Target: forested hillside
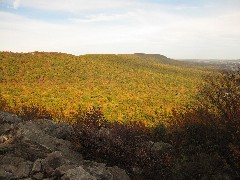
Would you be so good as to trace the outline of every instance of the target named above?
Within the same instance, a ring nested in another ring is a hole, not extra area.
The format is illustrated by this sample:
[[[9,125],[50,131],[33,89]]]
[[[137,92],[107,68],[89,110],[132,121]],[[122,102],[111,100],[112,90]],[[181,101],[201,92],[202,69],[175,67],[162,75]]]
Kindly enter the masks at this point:
[[[18,163],[10,164],[13,153],[25,158],[26,153],[31,149],[30,154],[35,155],[45,149],[49,153],[50,146],[54,152],[64,146],[54,137],[64,138],[68,137],[74,151],[78,152],[86,159],[110,165],[118,168],[127,179],[195,179],[239,179],[240,158],[240,70],[238,66],[234,67],[235,71],[218,72],[219,69],[205,70],[199,65],[172,60],[161,55],[134,54],[122,55],[88,55],[74,56],[69,54],[36,52],[32,53],[22,53],[0,52],[0,59],[0,122],[2,133],[0,139],[0,150],[3,154],[4,159],[10,156],[10,160],[4,161],[0,165],[7,173],[0,175],[0,177],[6,177],[18,175],[13,167],[18,167]],[[46,162],[39,170],[41,177],[56,177],[44,169]],[[35,170],[29,171],[27,177],[35,177]],[[69,145],[61,152],[69,154]],[[106,167],[101,165],[101,172],[106,172]],[[39,157],[31,159],[31,163],[35,163]],[[56,123],[48,120],[59,121],[69,123]],[[51,152],[61,159],[61,155]],[[95,163],[94,170],[100,168]],[[12,174],[7,172],[12,168]],[[7,112],[14,112],[17,116]],[[48,159],[40,159],[44,162]],[[32,156],[27,153],[27,157]],[[20,166],[24,168],[29,166]]]
[[[90,110],[94,107],[100,109],[107,120],[114,121],[123,121],[140,120],[144,121],[148,124],[152,124],[162,120],[167,120],[171,113],[172,109],[180,109],[187,104],[191,104],[192,100],[196,93],[196,88],[201,81],[202,76],[209,72],[188,65],[181,62],[169,59],[161,55],[134,54],[118,55],[97,55],[85,55],[77,56],[60,53],[47,53],[43,52],[25,53],[0,52],[0,67],[1,71],[0,82],[0,87],[2,98],[6,99],[8,106],[6,107],[9,111],[16,112],[21,112],[22,107],[30,107],[34,106],[43,108],[52,115],[54,119],[59,120],[68,118],[70,121],[79,108],[82,110]]]

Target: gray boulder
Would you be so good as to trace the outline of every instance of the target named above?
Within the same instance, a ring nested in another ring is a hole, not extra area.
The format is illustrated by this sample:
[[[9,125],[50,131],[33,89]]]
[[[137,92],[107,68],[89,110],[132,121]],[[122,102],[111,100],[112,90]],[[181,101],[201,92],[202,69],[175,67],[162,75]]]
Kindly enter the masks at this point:
[[[66,179],[98,180],[102,179],[111,180],[129,180],[129,178],[125,171],[115,166],[110,168],[103,163],[98,163],[91,161],[83,160],[82,155],[74,150],[74,146],[70,141],[74,132],[73,127],[65,123],[56,123],[52,121],[43,119],[32,121],[23,121],[15,115],[8,113],[0,112],[0,179],[44,179],[48,180],[61,179]],[[106,130],[102,135],[106,134]]]
[[[125,171],[126,170],[121,169],[116,166],[112,167],[107,167],[106,164],[102,163],[98,163],[90,161],[84,161],[83,164],[83,168],[93,176],[97,178],[98,179],[116,180],[130,180],[130,179]]]
[[[79,167],[72,169],[68,170],[61,179],[64,180],[97,180],[97,178],[96,178],[89,173],[82,168],[84,167],[79,166]]]
[[[48,174],[52,174],[55,170],[57,168],[67,163],[67,160],[64,159],[61,153],[62,152],[57,151],[52,153],[51,153],[47,155],[47,157],[43,160],[42,160],[41,164],[43,171],[47,173]]]
[[[70,125],[66,123],[57,123],[53,121],[45,119],[40,119],[35,122],[35,123],[39,128],[47,134],[51,136],[56,137],[56,138],[70,141],[71,140],[74,133],[73,127]]]
[[[13,175],[17,178],[21,178],[28,177],[30,174],[32,166],[33,163],[24,159],[23,158],[14,156],[14,155],[9,154],[2,157],[1,156],[0,163],[0,169],[8,176],[12,174]]]
[[[0,111],[0,119],[2,123],[14,123],[24,121],[16,115],[11,113]]]
[[[118,168],[120,167],[115,166],[113,167],[109,167],[108,170],[112,176],[111,180],[130,180],[129,176],[126,174],[125,170]]]
[[[68,159],[72,161],[78,162],[82,160],[82,158],[81,154],[77,153],[73,150],[73,147],[70,141],[65,140],[57,138],[58,137],[53,136],[53,132],[55,127],[52,122],[51,123],[48,119],[45,124],[46,127],[48,123],[50,127],[47,127],[47,131],[43,126],[43,123],[40,123],[36,121],[30,121],[19,123],[19,127],[16,135],[18,138],[18,144],[20,148],[17,149],[21,152],[17,154],[24,154],[24,152],[29,152],[25,157],[29,156],[30,159],[33,160],[46,157],[47,154],[56,151],[61,151],[63,156]]]
[[[32,168],[32,172],[33,174],[36,173],[41,172],[43,170],[42,165],[42,160],[41,159],[37,159],[34,163]]]

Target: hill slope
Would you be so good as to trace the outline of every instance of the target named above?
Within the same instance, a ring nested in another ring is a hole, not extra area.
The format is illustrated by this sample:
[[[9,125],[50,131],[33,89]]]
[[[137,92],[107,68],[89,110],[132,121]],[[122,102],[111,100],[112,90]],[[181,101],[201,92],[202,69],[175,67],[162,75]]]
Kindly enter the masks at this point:
[[[73,114],[75,114],[79,106],[84,109],[90,109],[94,106],[100,107],[106,119],[122,121],[131,120],[146,120],[150,123],[152,121],[162,119],[167,119],[168,115],[172,108],[180,108],[184,105],[191,102],[192,98],[196,92],[196,86],[201,80],[201,76],[208,72],[188,66],[181,62],[169,59],[160,55],[133,54],[119,55],[86,55],[76,56],[60,53],[43,53],[39,52],[29,53],[18,53],[0,52],[0,64],[1,72],[0,81],[1,83],[0,88],[2,96],[8,101],[10,111],[18,111],[23,105],[28,106],[36,105],[43,106],[57,118],[57,114],[61,114],[70,119]]]

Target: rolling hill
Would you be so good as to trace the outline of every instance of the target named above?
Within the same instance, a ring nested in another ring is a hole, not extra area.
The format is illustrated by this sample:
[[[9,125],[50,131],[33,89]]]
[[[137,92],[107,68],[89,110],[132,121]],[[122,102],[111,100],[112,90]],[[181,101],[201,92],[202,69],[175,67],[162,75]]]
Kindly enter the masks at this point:
[[[64,118],[70,121],[79,108],[85,110],[89,110],[93,107],[99,107],[106,119],[110,121],[121,121],[142,120],[149,124],[167,120],[171,113],[172,109],[180,109],[187,104],[192,102],[197,91],[197,87],[201,80],[202,76],[209,72],[202,69],[191,66],[184,62],[173,60],[161,55],[136,53],[137,54],[96,54],[75,56],[70,54],[46,52],[20,53],[4,52],[0,52],[0,67],[1,71],[0,82],[0,89],[2,97],[8,102],[8,110],[13,112],[20,111],[22,106],[39,106],[44,107],[53,115],[56,120],[60,120]]]

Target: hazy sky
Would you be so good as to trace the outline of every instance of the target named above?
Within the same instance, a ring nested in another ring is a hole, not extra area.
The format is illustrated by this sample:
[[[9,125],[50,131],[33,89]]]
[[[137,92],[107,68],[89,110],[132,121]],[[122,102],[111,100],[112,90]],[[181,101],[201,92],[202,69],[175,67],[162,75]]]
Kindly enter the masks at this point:
[[[53,51],[70,53],[78,55],[92,53],[113,53],[117,54],[138,52],[163,54],[171,58],[215,58],[240,59],[240,0],[0,0],[0,51],[15,51],[19,52],[40,51]]]

